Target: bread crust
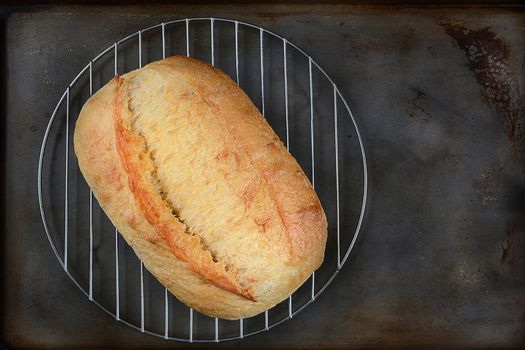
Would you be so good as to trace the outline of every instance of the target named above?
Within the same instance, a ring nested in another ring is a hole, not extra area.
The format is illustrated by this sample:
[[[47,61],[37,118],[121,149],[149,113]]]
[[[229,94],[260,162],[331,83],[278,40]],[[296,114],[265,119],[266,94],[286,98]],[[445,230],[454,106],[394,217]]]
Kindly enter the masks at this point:
[[[74,145],[80,169],[102,208],[151,273],[180,300],[196,310],[213,317],[235,319],[253,316],[277,304],[298,288],[323,261],[327,230],[326,218],[318,198],[303,171],[244,92],[221,71],[200,61],[182,56],[174,56],[113,79],[88,100],[82,109],[75,128]]]

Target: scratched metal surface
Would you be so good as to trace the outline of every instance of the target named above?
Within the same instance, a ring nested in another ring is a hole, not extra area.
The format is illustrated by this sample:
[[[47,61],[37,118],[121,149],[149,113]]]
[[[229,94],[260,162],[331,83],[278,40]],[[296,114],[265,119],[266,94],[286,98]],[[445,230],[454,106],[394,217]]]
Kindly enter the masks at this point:
[[[115,321],[87,300],[61,270],[49,246],[40,221],[36,192],[36,169],[40,143],[52,109],[63,89],[91,57],[116,40],[133,31],[169,19],[190,16],[221,16],[253,22],[283,35],[306,50],[334,77],[359,121],[369,157],[370,197],[364,229],[353,254],[335,281],[309,309],[271,331],[240,341],[225,343],[220,347],[285,348],[412,347],[525,347],[525,139],[524,135],[525,45],[525,12],[521,9],[410,9],[336,5],[306,6],[297,4],[264,6],[211,6],[93,7],[62,7],[13,13],[6,22],[7,92],[4,155],[6,161],[4,206],[2,324],[3,342],[10,347],[52,348],[90,347],[163,348],[185,346],[144,335]]]

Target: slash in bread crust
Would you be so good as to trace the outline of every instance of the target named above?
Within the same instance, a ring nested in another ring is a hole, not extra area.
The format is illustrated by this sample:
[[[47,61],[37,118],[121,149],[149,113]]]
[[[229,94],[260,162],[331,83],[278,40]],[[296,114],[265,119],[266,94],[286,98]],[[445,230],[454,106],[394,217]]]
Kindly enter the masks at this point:
[[[221,71],[194,59],[176,56],[149,65],[120,77],[116,77],[88,100],[82,110],[75,129],[74,142],[80,169],[105,212],[148,269],[180,300],[198,311],[212,316],[230,319],[253,316],[283,300],[303,283],[323,261],[327,229],[326,219],[320,203],[307,178],[254,105],[239,87]]]

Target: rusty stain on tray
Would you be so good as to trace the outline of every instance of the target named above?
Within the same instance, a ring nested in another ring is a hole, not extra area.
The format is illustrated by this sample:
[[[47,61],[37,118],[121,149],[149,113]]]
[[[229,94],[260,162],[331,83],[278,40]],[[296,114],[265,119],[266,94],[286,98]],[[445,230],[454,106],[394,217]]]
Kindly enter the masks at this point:
[[[480,178],[474,181],[474,186],[481,197],[482,203],[485,205],[491,202],[495,202],[500,198],[502,191],[502,165],[493,165],[481,173]]]
[[[426,97],[426,93],[419,89],[415,89],[416,95],[412,100],[411,103],[411,108],[408,109],[407,112],[410,117],[415,117],[417,113],[417,111],[419,111],[424,114],[428,118],[424,118],[423,121],[428,123],[428,119],[432,117],[430,113],[426,110],[425,109],[421,103],[421,100],[425,98]]]
[[[511,62],[511,53],[508,44],[488,27],[477,29],[468,28],[465,22],[442,16],[436,21],[465,53],[469,70],[473,72],[480,87],[482,95],[499,116],[503,118],[506,124],[507,135],[511,143],[514,156],[520,161],[525,161],[525,139],[523,135],[523,110],[520,99],[520,89],[516,75],[512,68]]]
[[[525,248],[525,221],[522,219],[514,219],[509,222],[506,227],[504,237],[501,243],[502,252],[500,261],[502,265],[506,265],[510,269],[513,274],[516,273],[521,276],[520,272],[524,267],[522,259],[523,259],[523,252]]]

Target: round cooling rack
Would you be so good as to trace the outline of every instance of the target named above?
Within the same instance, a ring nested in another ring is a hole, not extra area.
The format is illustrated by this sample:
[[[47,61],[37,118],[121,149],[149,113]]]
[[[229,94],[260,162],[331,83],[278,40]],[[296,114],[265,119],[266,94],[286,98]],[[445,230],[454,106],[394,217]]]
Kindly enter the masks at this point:
[[[367,168],[364,146],[355,120],[346,101],[333,81],[309,55],[286,39],[264,28],[236,20],[213,18],[188,18],[162,23],[136,32],[114,43],[90,61],[71,82],[60,98],[53,112],[43,138],[38,165],[38,197],[43,225],[54,253],[67,275],[92,302],[119,321],[142,332],[172,340],[191,342],[218,342],[246,337],[272,328],[295,315],[316,299],[332,281],[348,258],[360,231],[367,200]],[[117,74],[123,74],[146,64],[173,55],[187,55],[204,61],[223,70],[249,95],[310,179],[321,201],[328,220],[329,232],[323,265],[294,293],[285,301],[255,317],[233,321],[211,318],[194,311],[178,301],[148,272],[105,215],[81,175],[73,149],[72,131],[81,108],[88,98]]]

